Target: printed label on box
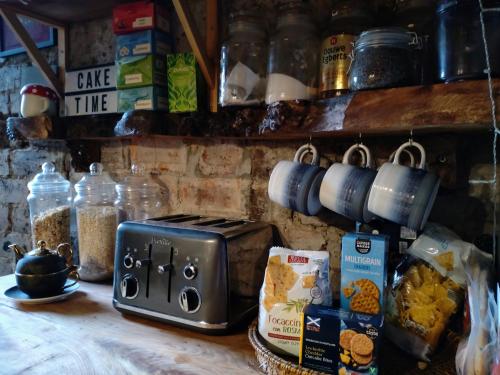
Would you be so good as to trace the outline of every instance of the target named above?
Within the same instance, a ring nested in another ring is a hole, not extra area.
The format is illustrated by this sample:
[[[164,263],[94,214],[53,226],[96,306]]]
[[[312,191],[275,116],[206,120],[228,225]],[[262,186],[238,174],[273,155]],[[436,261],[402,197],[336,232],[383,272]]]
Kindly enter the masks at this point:
[[[133,55],[149,53],[151,53],[151,44],[149,43],[145,43],[136,45],[133,51]]]
[[[134,28],[138,28],[149,27],[153,25],[153,17],[141,17],[143,18],[138,18],[133,22],[132,27]]]
[[[143,74],[128,74],[130,75],[125,75],[125,84],[134,84],[141,83],[143,82],[142,75]]]
[[[152,109],[153,105],[152,101],[151,99],[148,99],[144,100],[137,100],[135,103],[134,107],[136,110],[143,109]]]
[[[359,313],[370,314],[378,314],[383,312],[384,296],[387,274],[387,260],[389,240],[387,236],[356,233],[348,233],[342,239],[341,276],[341,308]]]

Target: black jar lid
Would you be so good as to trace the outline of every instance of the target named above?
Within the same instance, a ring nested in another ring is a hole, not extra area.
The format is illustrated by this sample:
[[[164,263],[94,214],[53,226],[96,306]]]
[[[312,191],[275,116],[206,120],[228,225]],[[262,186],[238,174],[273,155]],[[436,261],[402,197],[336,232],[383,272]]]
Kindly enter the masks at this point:
[[[416,35],[403,28],[393,27],[389,28],[376,28],[365,31],[361,34],[355,45],[355,49],[359,49],[367,47],[382,46],[388,46],[407,49],[411,49],[412,45],[416,44]]]

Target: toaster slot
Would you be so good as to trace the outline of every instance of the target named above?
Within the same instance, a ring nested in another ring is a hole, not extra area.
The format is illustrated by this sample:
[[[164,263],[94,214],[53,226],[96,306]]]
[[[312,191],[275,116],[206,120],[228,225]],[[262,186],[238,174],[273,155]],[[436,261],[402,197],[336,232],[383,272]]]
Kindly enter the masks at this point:
[[[150,277],[151,267],[151,261],[148,264],[147,270],[146,289],[146,298],[149,298]],[[152,244],[149,244],[148,253],[148,259],[151,260],[152,251]]]
[[[170,267],[168,282],[167,300],[169,304],[171,301],[171,293],[172,275],[172,269],[173,259],[174,249],[172,246],[170,249],[170,257],[169,261]]]
[[[230,221],[224,223],[213,225],[214,227],[221,228],[231,228],[233,227],[242,225],[248,223],[245,221]]]
[[[147,220],[154,221],[163,221],[168,222],[175,219],[179,219],[191,216],[193,215],[180,214],[176,214],[174,215],[170,215],[154,218],[149,219]]]
[[[221,224],[227,222],[227,220],[225,219],[212,219],[214,220],[205,221],[193,224],[193,225],[200,226],[213,226],[217,224]]]
[[[202,217],[200,216],[182,216],[184,217],[174,218],[175,219],[162,220],[162,221],[170,223],[181,223],[191,221],[198,220]]]

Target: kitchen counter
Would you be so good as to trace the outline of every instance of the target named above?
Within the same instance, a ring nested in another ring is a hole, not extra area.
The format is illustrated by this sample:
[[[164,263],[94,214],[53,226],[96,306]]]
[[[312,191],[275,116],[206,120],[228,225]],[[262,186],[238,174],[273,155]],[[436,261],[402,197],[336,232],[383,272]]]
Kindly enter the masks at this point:
[[[186,374],[258,374],[254,353],[245,330],[229,336],[209,336],[145,319],[121,314],[112,307],[112,286],[80,282],[80,288],[66,300],[42,305],[32,305],[20,304],[5,297],[3,292],[15,284],[14,274],[0,278],[0,374],[68,374],[75,375],[86,374]]]

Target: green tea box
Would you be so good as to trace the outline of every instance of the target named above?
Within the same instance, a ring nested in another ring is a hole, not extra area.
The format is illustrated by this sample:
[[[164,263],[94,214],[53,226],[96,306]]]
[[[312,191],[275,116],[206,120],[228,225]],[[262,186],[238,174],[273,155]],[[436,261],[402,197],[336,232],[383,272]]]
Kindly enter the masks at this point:
[[[156,85],[163,86],[167,86],[167,78],[165,71],[166,62],[164,57],[157,55],[146,55],[142,56],[126,57],[116,61],[117,69],[117,89],[124,89]]]
[[[191,112],[199,110],[201,106],[199,95],[202,91],[200,75],[194,55],[190,53],[167,54],[168,95],[170,112]]]
[[[165,87],[155,86],[148,86],[146,87],[135,88],[118,91],[118,112],[125,112],[131,110],[168,110],[168,99],[167,90]]]

